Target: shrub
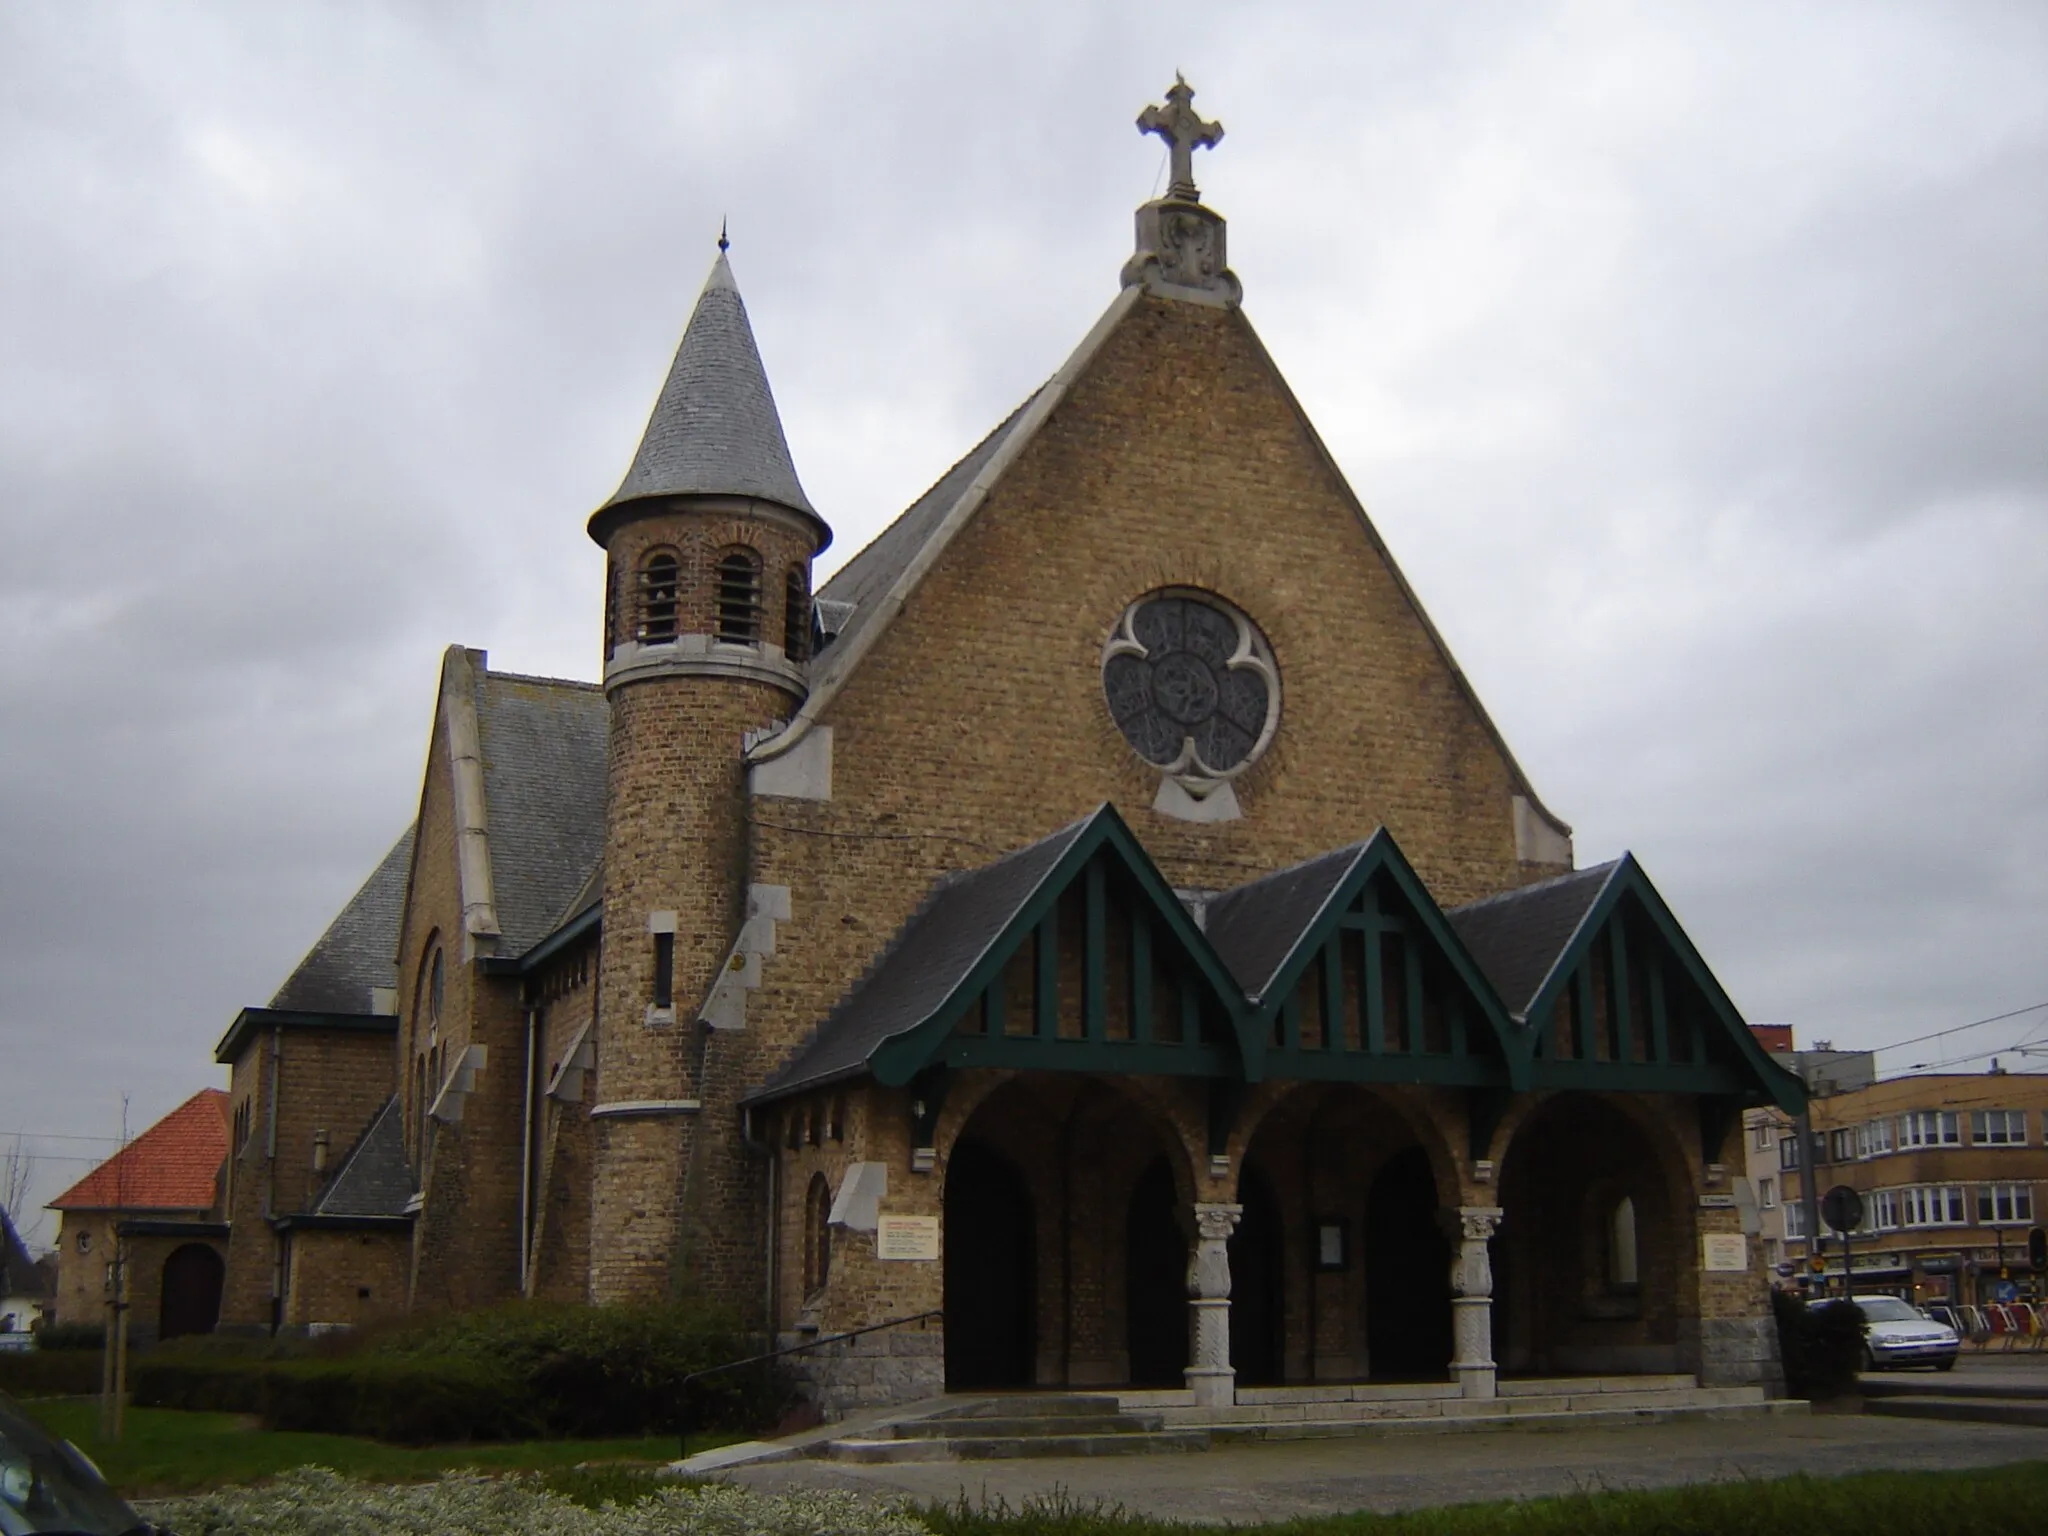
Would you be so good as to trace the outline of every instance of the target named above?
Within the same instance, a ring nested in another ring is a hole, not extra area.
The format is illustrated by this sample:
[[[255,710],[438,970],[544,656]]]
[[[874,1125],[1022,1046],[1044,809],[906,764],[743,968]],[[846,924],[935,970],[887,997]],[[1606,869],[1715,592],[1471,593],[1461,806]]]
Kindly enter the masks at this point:
[[[0,1353],[0,1390],[19,1398],[87,1395],[98,1392],[101,1384],[102,1356],[98,1351],[70,1350],[50,1352],[39,1349],[34,1351]]]
[[[87,1350],[98,1352],[104,1347],[105,1327],[100,1323],[72,1323],[68,1324],[46,1324],[36,1330],[37,1348],[42,1351]]]
[[[681,1421],[683,1379],[692,1372],[752,1354],[759,1348],[723,1311],[691,1303],[597,1307],[516,1303],[471,1313],[427,1317],[345,1340],[325,1339],[311,1352],[282,1340],[267,1359],[182,1341],[134,1362],[130,1376],[138,1405],[257,1414],[271,1428],[357,1434],[402,1444],[532,1437],[595,1438],[676,1431]],[[787,1376],[770,1368],[724,1373],[691,1390],[692,1428],[758,1429],[774,1422],[793,1398]]]
[[[1795,1294],[1773,1291],[1773,1306],[1788,1389],[1793,1396],[1821,1400],[1839,1395],[1853,1387],[1864,1358],[1867,1319],[1860,1308],[1844,1300],[1810,1306]]]

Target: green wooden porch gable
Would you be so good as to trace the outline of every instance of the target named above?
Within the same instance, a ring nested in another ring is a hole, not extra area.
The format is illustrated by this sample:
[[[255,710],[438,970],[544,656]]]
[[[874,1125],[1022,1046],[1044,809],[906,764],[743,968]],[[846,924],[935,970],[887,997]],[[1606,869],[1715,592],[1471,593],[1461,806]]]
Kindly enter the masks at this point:
[[[1176,896],[1113,808],[1104,806],[1036,887],[966,977],[917,1027],[882,1044],[870,1059],[870,1070],[884,1083],[899,1086],[930,1067],[990,1067],[1120,1074],[1240,1077],[1249,1024],[1238,987]]]
[[[1353,1082],[1406,1082],[1509,1089],[1527,1086],[1526,1057],[1508,1012],[1389,833],[1378,830],[1251,1008],[1260,1054],[1251,1064],[1258,1077]]]
[[[1772,1062],[1632,855],[1623,855],[1528,1006],[1519,1042],[1527,1061],[1527,1079],[1532,1087],[1680,1093],[1722,1100],[1728,1105],[1774,1104],[1792,1114],[1804,1109],[1805,1091],[1797,1077]]]

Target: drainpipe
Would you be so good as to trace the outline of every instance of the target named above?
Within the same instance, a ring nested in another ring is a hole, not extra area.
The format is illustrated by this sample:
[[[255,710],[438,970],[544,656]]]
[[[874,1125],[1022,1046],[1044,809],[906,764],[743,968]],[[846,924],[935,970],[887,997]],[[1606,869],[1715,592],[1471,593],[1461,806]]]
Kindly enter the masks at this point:
[[[534,1142],[536,1053],[538,1049],[538,1010],[530,1006],[525,1011],[525,1056],[521,1147],[519,1284],[522,1295],[531,1295],[532,1247],[534,1224]]]

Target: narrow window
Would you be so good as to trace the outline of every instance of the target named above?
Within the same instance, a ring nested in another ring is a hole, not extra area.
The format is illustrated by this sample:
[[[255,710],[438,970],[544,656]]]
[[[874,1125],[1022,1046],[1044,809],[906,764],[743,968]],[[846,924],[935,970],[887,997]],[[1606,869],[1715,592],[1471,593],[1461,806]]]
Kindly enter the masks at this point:
[[[1638,1285],[1638,1261],[1635,1213],[1632,1198],[1623,1197],[1614,1208],[1610,1220],[1610,1281],[1616,1288],[1632,1288]]]
[[[674,936],[673,931],[653,934],[654,947],[653,1006],[665,1009],[673,1007],[674,950]]]
[[[829,1186],[823,1174],[813,1174],[809,1185],[805,1205],[804,1279],[806,1292],[814,1292],[824,1286],[829,1274],[830,1247],[829,1222],[831,1199]]]
[[[445,992],[444,966],[442,952],[437,948],[431,956],[428,992],[428,1015],[430,1028],[437,1030],[442,1018]]]
[[[727,643],[754,644],[760,639],[761,577],[759,556],[750,550],[733,550],[718,561],[718,597],[716,638]]]
[[[785,617],[784,652],[788,660],[799,663],[807,660],[811,652],[812,609],[805,566],[795,565],[788,571],[785,583]]]
[[[674,552],[663,550],[651,554],[641,566],[638,578],[638,611],[637,638],[643,644],[661,644],[675,641],[678,633],[679,563]]]

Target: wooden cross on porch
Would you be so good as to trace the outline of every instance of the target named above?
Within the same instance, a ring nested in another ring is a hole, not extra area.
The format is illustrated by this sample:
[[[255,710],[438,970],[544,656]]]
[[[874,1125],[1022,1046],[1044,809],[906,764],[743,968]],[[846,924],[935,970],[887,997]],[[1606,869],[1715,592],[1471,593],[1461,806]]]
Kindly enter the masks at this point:
[[[1224,129],[1220,122],[1204,121],[1192,107],[1193,91],[1177,71],[1175,85],[1166,92],[1166,106],[1149,105],[1136,120],[1141,133],[1157,134],[1169,143],[1171,155],[1171,179],[1168,190],[1168,198],[1193,202],[1199,200],[1199,192],[1192,175],[1192,155],[1195,148],[1216,146],[1223,139]]]

